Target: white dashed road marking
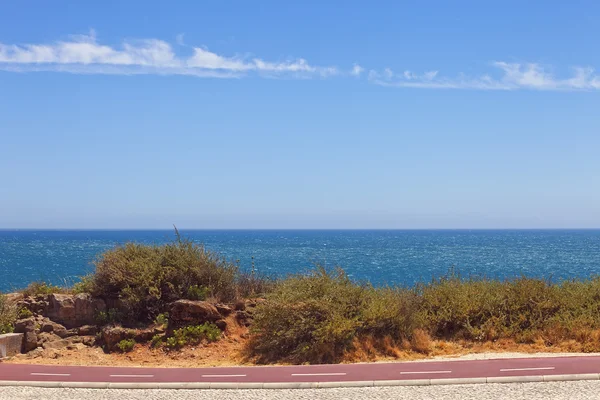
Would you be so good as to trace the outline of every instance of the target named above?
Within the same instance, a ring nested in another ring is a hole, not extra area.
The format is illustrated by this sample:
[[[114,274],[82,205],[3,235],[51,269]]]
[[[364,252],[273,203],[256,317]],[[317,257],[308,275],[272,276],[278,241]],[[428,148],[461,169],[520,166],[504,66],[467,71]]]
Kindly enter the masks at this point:
[[[290,374],[293,376],[344,376],[347,374],[345,373],[298,373],[294,374]]]
[[[443,374],[450,373],[453,371],[446,370],[444,371],[408,371],[400,372],[401,375],[414,374]]]
[[[527,371],[544,370],[553,370],[556,368],[554,367],[532,367],[530,368],[514,368],[504,369],[500,369],[500,372],[523,371]]]

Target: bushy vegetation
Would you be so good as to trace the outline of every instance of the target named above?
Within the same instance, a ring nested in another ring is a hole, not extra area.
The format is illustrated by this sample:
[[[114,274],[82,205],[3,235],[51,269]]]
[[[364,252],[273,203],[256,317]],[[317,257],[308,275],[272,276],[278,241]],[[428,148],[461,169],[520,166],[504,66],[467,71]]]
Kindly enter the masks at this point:
[[[122,312],[115,308],[111,308],[106,311],[100,311],[95,317],[96,323],[99,325],[113,324],[121,322],[124,318]]]
[[[166,338],[166,347],[172,350],[179,349],[188,345],[195,345],[200,343],[203,341],[213,342],[218,340],[221,335],[221,331],[216,325],[209,323],[203,323],[205,324],[194,326],[187,326],[173,331],[173,336]]]
[[[64,293],[68,292],[68,289],[62,287],[56,286],[46,282],[40,281],[36,281],[30,283],[26,288],[21,291],[24,296],[48,295],[54,293]]]
[[[168,325],[169,314],[167,313],[161,313],[155,318],[154,322],[155,324],[164,326]]]
[[[16,321],[18,312],[16,307],[8,302],[5,296],[0,292],[0,334],[3,334],[12,332],[14,328],[14,322]]]
[[[26,308],[21,308],[18,313],[18,319],[22,319],[31,317],[34,315],[33,312]]]
[[[132,351],[136,343],[134,339],[124,339],[117,343],[117,347],[122,353],[126,353]]]
[[[119,309],[126,318],[141,321],[152,321],[157,315],[166,310],[166,305],[175,300],[188,298],[201,299],[208,297],[225,302],[234,300],[236,296],[236,281],[239,267],[222,259],[198,245],[178,237],[176,241],[163,245],[146,245],[129,243],[103,253],[95,263],[95,273],[86,278],[83,284],[86,290],[96,296],[108,299],[118,299]]]
[[[364,340],[383,353],[389,346],[427,353],[431,344],[430,338],[447,340],[490,341],[506,338],[522,343],[541,341],[550,346],[570,339],[581,343],[583,351],[600,351],[600,278],[554,283],[525,277],[504,281],[470,278],[465,280],[453,273],[440,279],[411,288],[376,288],[351,282],[341,270],[327,271],[321,267],[306,275],[293,276],[281,281],[256,310],[248,351],[262,362],[287,361],[296,363],[337,362]]]
[[[411,337],[413,329],[417,327],[416,310],[417,298],[414,293],[388,289],[376,289],[367,285],[359,285],[352,282],[340,268],[332,271],[319,267],[309,274],[293,276],[281,281],[267,297],[267,301],[257,307],[252,328],[253,335],[249,345],[251,353],[258,356],[260,361],[266,362],[283,360],[297,363],[308,362],[334,362],[351,348],[356,337],[365,336],[381,337],[388,336],[396,340]]]
[[[156,348],[162,345],[164,336],[159,334],[157,334],[153,336],[151,340],[150,345],[152,348]]]
[[[206,300],[207,296],[208,296],[209,292],[208,288],[203,286],[193,285],[194,286],[190,286],[187,290],[186,298],[190,300],[202,300],[200,301]]]

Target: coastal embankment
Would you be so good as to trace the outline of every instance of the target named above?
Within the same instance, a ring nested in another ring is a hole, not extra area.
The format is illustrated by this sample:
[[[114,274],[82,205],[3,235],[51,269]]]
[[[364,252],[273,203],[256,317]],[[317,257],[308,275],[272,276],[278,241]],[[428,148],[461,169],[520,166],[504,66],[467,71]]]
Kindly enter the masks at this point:
[[[521,277],[504,280],[464,277],[454,270],[442,277],[410,286],[374,286],[366,282],[355,282],[340,269],[315,268],[305,273],[274,279],[247,271],[194,243],[178,236],[175,241],[162,245],[126,244],[106,251],[95,261],[95,271],[71,287],[59,287],[37,282],[18,292],[0,297],[0,331],[23,333],[25,354],[14,358],[12,362],[70,363],[79,364],[193,366],[206,365],[337,363],[388,360],[406,360],[489,351],[548,352],[600,352],[600,278],[554,282],[537,278]]]

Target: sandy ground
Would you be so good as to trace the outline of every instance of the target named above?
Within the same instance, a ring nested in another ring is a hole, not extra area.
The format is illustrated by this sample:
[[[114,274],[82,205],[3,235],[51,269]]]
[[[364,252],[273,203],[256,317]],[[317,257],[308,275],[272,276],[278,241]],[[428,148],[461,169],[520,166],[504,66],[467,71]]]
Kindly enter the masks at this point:
[[[97,347],[87,347],[80,345],[76,349],[46,350],[41,355],[34,358],[30,355],[21,355],[0,361],[6,363],[22,363],[42,365],[122,366],[137,367],[206,367],[252,365],[254,364],[242,356],[244,340],[232,335],[217,342],[184,349],[180,351],[168,352],[161,349],[152,349],[145,345],[137,345],[132,352],[124,354],[115,353],[107,354]],[[536,347],[529,347],[522,345],[516,345],[510,350],[504,345],[495,347],[490,345],[472,348],[464,348],[457,344],[450,348],[445,343],[441,351],[436,344],[429,355],[411,352],[402,352],[396,357],[375,356],[364,359],[352,360],[356,362],[384,362],[480,360],[506,358],[548,357],[567,356],[600,356],[600,353],[562,352],[548,347],[546,351],[541,351]]]

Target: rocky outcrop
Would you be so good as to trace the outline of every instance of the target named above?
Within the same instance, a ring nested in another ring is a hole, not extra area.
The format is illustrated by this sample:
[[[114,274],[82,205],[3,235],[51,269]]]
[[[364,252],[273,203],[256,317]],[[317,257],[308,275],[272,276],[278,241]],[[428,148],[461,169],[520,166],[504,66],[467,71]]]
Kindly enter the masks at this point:
[[[176,327],[188,325],[198,325],[207,322],[215,322],[223,318],[222,316],[214,305],[204,301],[180,300],[171,303],[169,314],[169,327]]]
[[[39,332],[45,332],[52,333],[56,335],[61,338],[65,338],[71,336],[73,336],[77,333],[68,330],[62,325],[52,321],[46,318],[40,325]]]
[[[127,339],[133,339],[137,343],[142,343],[150,341],[153,337],[155,335],[164,333],[164,329],[157,327],[152,327],[145,329],[131,329],[118,326],[105,326],[100,333],[100,338],[106,352],[118,351],[118,343]]]
[[[36,321],[34,317],[30,317],[28,318],[19,320],[15,322],[14,331],[16,333],[24,333],[22,351],[26,353],[38,347],[38,338],[36,332]]]
[[[101,340],[104,346],[104,351],[109,352],[117,350],[117,344],[122,340],[134,338],[135,334],[134,330],[125,328],[118,326],[107,326],[102,329],[101,334]]]
[[[252,319],[252,315],[247,311],[236,311],[235,316],[235,318],[238,323],[239,324],[247,327],[251,325]]]
[[[73,328],[93,324],[97,317],[98,313],[106,311],[106,305],[102,299],[94,298],[89,294],[85,293],[75,295],[57,294],[52,294],[48,296],[48,305],[44,314],[52,320],[60,323],[69,328]]]
[[[77,330],[77,334],[80,336],[95,336],[98,331],[98,327],[93,325],[86,325],[79,327]]]
[[[230,306],[222,304],[215,304],[215,307],[219,313],[222,317],[226,317],[232,313],[234,311],[233,310]]]

